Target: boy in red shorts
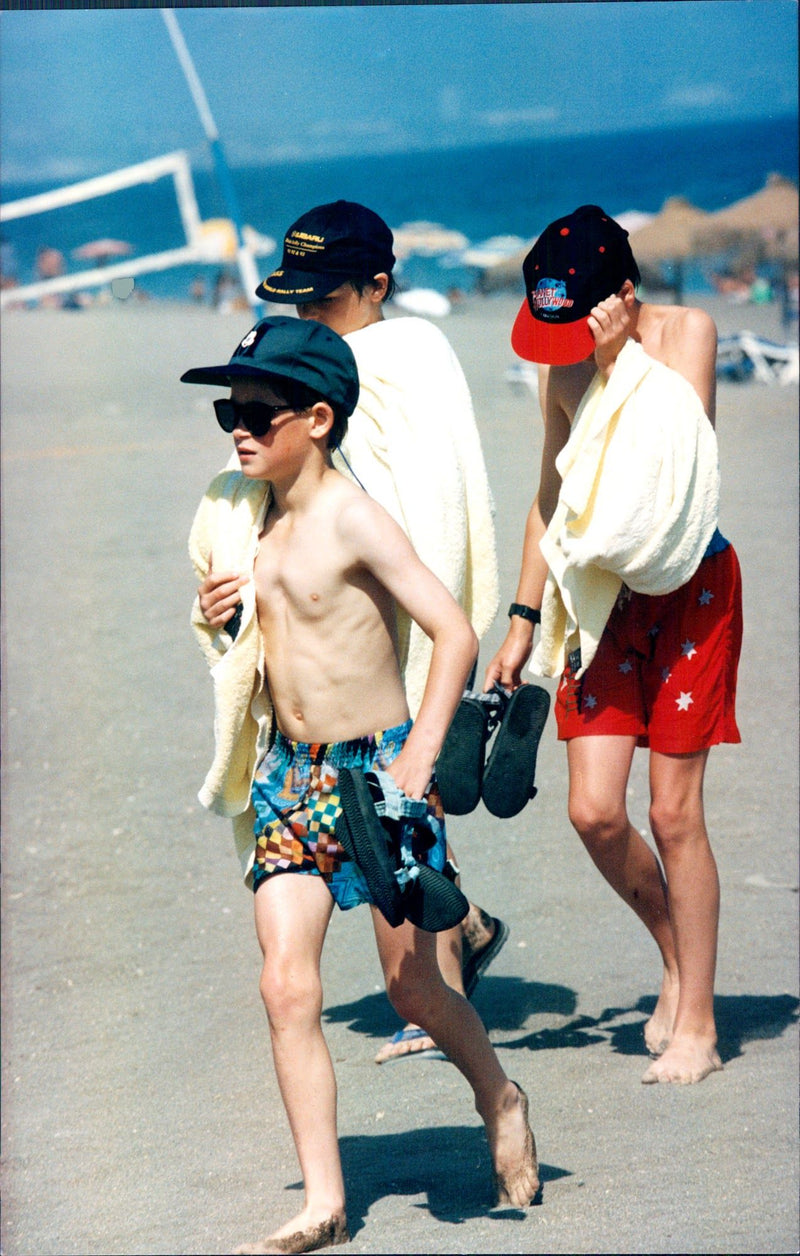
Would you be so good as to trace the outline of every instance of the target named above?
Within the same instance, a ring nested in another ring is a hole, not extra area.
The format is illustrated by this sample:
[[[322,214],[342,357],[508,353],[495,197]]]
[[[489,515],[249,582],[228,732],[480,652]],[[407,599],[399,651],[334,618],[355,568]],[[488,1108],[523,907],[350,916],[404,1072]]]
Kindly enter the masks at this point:
[[[634,293],[640,276],[624,231],[597,206],[583,206],[543,231],[524,264],[527,293],[511,337],[518,356],[540,363],[539,389],[545,428],[539,491],[528,515],[520,575],[507,638],[486,671],[486,683],[516,688],[532,651],[534,624],[541,621],[541,637],[531,666],[542,675],[562,675],[555,704],[560,738],[567,742],[570,819],[604,877],[645,923],[660,948],[664,969],[659,999],[644,1033],[653,1060],[642,1081],[695,1083],[723,1066],[716,1048],[713,996],[719,912],[719,881],[703,818],[703,779],[709,748],[721,742],[740,742],[733,708],[742,631],[740,574],[735,552],[716,527],[718,476],[714,435],[716,327],[702,310],[641,303]],[[635,746],[650,748],[650,825],[664,868],[626,815],[626,790]]]

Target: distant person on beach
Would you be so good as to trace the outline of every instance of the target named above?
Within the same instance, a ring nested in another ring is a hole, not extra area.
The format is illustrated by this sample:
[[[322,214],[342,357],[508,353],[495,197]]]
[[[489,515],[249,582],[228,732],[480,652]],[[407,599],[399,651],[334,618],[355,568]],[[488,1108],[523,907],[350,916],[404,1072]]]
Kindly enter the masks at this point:
[[[306,211],[286,232],[281,266],[258,287],[256,295],[269,302],[294,305],[301,318],[321,322],[346,338],[357,360],[361,386],[358,404],[333,462],[341,472],[356,479],[399,523],[422,558],[466,611],[479,638],[493,622],[498,602],[498,581],[491,496],[469,390],[458,360],[444,334],[429,321],[414,317],[384,319],[384,305],[394,291],[393,233],[375,212],[357,203],[341,200]],[[454,990],[468,995],[509,936],[506,924],[472,903],[463,925],[438,936],[437,949],[443,977]],[[399,615],[400,652],[411,714],[419,708],[432,650],[425,633],[401,611]],[[243,578],[221,570],[210,574],[201,591],[201,604],[211,623],[219,626],[235,611]],[[406,1025],[376,1055],[378,1064],[437,1047],[419,1026]]]
[[[443,813],[433,777],[434,763],[477,653],[477,636],[453,597],[417,556],[405,534],[384,509],[334,468],[330,457],[358,400],[359,383],[354,353],[340,336],[318,322],[281,316],[264,319],[245,336],[226,365],[189,369],[182,381],[231,387],[230,399],[214,402],[220,425],[232,436],[240,470],[224,470],[211,484],[191,527],[190,550],[198,578],[204,580],[218,556],[251,573],[236,628],[214,628],[195,604],[192,623],[214,675],[216,754],[199,797],[220,814],[247,818],[249,835],[238,825],[246,877],[254,892],[256,932],[263,954],[261,990],[269,1021],[275,1069],[302,1171],[306,1203],[298,1215],[261,1242],[236,1249],[241,1252],[307,1252],[349,1240],[336,1122],[336,1080],[321,1026],[320,958],[334,903],[342,909],[373,901],[360,865],[348,859],[337,838],[341,768],[385,771],[407,799],[426,800],[426,821],[401,821],[400,842],[416,859],[442,871],[446,859]],[[372,905],[374,931],[389,996],[399,1013],[425,1026],[470,1084],[486,1129],[499,1203],[527,1208],[538,1190],[536,1155],[525,1093],[505,1075],[475,1009],[441,980],[434,936],[405,919],[395,927]],[[412,724],[396,650],[395,603],[430,637],[433,651],[419,710]],[[421,823],[429,835],[427,848],[415,835]]]
[[[739,743],[734,706],[742,627],[740,574],[735,551],[717,530],[718,462],[714,432],[716,327],[702,309],[640,303],[635,293],[640,276],[624,230],[596,206],[584,206],[545,228],[523,264],[527,295],[513,329],[512,344],[519,357],[540,364],[539,392],[545,427],[539,490],[528,515],[516,602],[528,607],[527,617],[514,616],[505,641],[486,671],[485,685],[518,686],[533,645],[534,624],[541,618],[540,640],[531,665],[537,674],[561,676],[555,703],[559,738],[567,742],[570,819],[601,873],[648,927],[661,952],[664,969],[660,995],[644,1034],[652,1060],[642,1081],[696,1083],[720,1067],[713,1004],[719,909],[719,880],[704,821],[703,782],[709,748],[721,742]],[[626,791],[635,746],[650,747],[650,825],[664,869],[627,816]]]

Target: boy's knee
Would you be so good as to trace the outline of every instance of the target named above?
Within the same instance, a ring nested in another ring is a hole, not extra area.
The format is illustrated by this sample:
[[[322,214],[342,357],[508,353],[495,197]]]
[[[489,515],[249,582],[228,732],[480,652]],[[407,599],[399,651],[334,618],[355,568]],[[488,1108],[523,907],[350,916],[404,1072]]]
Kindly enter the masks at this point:
[[[659,847],[675,846],[705,832],[702,806],[691,800],[683,800],[665,794],[651,803],[649,815],[651,831]]]
[[[282,967],[264,964],[260,980],[260,991],[271,1025],[275,1027],[304,1020],[312,1020],[321,1016],[322,1000],[321,983],[316,973],[300,974],[293,970],[289,976]]]
[[[433,995],[430,990],[430,983],[424,980],[425,974],[405,973],[387,979],[387,993],[390,1003],[401,1019],[417,1024],[424,1022],[428,1006]]]
[[[569,799],[568,812],[570,821],[583,840],[602,845],[618,838],[620,834],[627,831],[628,819],[625,809],[612,800],[598,799],[578,794],[572,794]]]

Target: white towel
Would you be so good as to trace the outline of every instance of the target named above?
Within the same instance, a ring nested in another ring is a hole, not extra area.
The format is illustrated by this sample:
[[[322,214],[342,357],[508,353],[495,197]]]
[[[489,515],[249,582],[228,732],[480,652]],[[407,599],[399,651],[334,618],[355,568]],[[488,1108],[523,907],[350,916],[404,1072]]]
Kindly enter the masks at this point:
[[[558,503],[541,545],[549,569],[543,601],[541,634],[531,669],[544,676],[559,675],[566,655],[580,646],[582,673],[589,665],[622,584],[644,595],[667,594],[687,583],[698,567],[717,524],[719,496],[718,452],[715,434],[694,389],[680,374],[649,357],[638,343],[628,340],[608,381],[598,372],[577,410],[570,438],[555,462],[562,479]]]

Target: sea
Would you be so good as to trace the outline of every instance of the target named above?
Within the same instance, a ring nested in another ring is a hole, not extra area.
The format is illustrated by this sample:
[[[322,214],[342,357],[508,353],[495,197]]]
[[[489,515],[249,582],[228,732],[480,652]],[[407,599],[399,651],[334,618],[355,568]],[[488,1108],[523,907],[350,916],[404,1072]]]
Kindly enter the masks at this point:
[[[532,240],[548,222],[584,203],[597,203],[614,216],[657,213],[669,197],[681,196],[703,210],[715,211],[761,189],[772,172],[798,179],[798,120],[796,114],[776,118],[521,141],[468,147],[275,163],[230,170],[244,223],[276,241],[276,252],[256,260],[264,275],[279,264],[281,240],[288,225],[309,207],[341,198],[362,202],[377,211],[393,229],[423,220],[459,233],[473,246],[503,235]],[[185,243],[171,178],[2,224],[4,266],[14,265],[20,284],[35,280],[36,250],[43,244],[62,251],[69,270],[81,268],[71,251],[88,241],[108,237],[128,242],[137,256],[175,248]],[[413,254],[402,261],[398,276],[402,286],[471,292],[479,270],[462,262],[462,251],[450,249],[436,256]],[[209,295],[224,266],[193,265],[137,278],[139,294],[162,300],[185,300],[199,276]],[[227,207],[211,164],[201,167],[200,159],[192,172],[202,219],[227,217]],[[47,190],[43,185],[5,183],[0,165],[0,199],[5,202]],[[700,290],[710,285],[709,271],[700,262],[684,275],[684,288]],[[159,155],[143,151],[140,160]]]

